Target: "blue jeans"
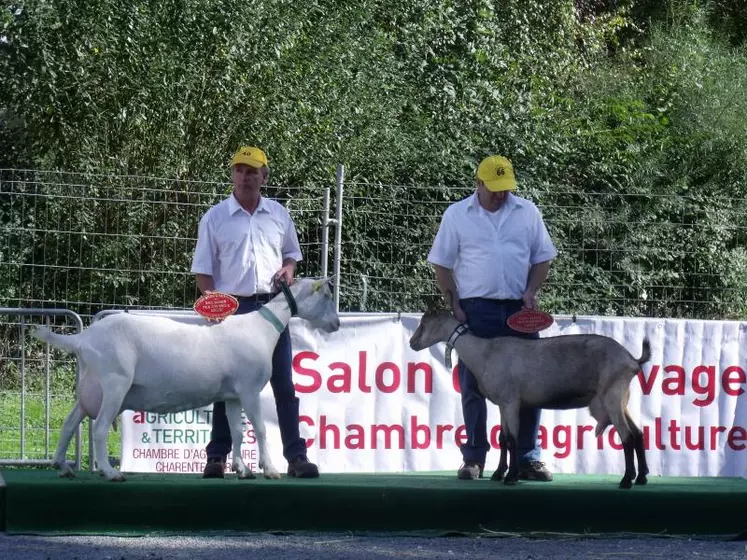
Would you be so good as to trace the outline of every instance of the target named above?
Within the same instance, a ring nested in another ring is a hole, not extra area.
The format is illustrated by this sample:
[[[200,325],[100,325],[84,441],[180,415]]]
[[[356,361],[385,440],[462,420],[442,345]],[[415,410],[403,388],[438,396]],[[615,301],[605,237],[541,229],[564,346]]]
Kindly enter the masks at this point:
[[[306,454],[306,440],[300,437],[299,424],[299,400],[295,395],[295,389],[292,379],[292,355],[289,329],[287,327],[281,334],[273,353],[272,362],[273,371],[270,380],[275,401],[284,456],[289,462],[298,457]],[[225,410],[225,402],[216,402],[213,406],[211,439],[206,448],[207,457],[225,459],[232,448],[232,440]],[[264,304],[247,300],[241,300],[236,314],[245,314],[258,309]],[[267,328],[273,328],[268,322]]]
[[[490,446],[487,435],[487,409],[486,400],[479,389],[476,379],[463,362],[459,360],[458,369],[461,391],[462,408],[468,440],[461,448],[464,461],[472,461],[484,464]],[[528,335],[514,331],[507,326],[507,318],[522,308],[522,300],[498,302],[480,298],[468,298],[460,300],[461,307],[465,311],[470,332],[478,337],[489,338],[500,336],[514,336],[532,339],[540,338],[538,333]],[[520,408],[520,425],[517,444],[521,464],[540,460],[540,448],[537,442],[541,409],[529,408]]]

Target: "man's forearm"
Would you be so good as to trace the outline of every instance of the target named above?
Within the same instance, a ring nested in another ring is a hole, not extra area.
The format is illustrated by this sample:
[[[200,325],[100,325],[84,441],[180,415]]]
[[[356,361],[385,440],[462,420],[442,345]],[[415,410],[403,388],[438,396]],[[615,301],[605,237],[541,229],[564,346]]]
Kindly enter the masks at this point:
[[[200,274],[196,274],[196,281],[198,288],[203,295],[208,292],[215,291],[215,285],[213,277],[210,275]]]
[[[438,265],[434,265],[437,284],[442,293],[449,308],[453,308],[455,302],[457,302],[459,298],[452,270]]]
[[[546,262],[537,263],[531,266],[528,276],[527,287],[527,291],[531,292],[536,294],[546,279],[549,271],[551,261],[544,261]]]

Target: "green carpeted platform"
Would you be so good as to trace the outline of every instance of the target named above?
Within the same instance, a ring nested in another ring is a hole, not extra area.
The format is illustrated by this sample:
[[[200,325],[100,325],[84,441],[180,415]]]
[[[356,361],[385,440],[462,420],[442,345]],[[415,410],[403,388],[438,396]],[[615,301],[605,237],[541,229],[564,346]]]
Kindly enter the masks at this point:
[[[557,475],[552,483],[523,482],[513,488],[484,479],[477,481],[457,481],[453,473],[381,474],[325,474],[317,481],[296,479],[239,481],[232,477],[222,480],[203,480],[197,475],[172,475],[130,474],[126,483],[111,483],[84,471],[74,480],[59,480],[53,470],[2,470],[5,486],[0,488],[2,528],[8,533],[127,534],[196,532],[327,531],[430,533],[545,532],[578,533],[631,533],[741,537],[747,536],[747,480],[731,478],[652,478],[647,486],[625,491],[617,489],[618,476]]]

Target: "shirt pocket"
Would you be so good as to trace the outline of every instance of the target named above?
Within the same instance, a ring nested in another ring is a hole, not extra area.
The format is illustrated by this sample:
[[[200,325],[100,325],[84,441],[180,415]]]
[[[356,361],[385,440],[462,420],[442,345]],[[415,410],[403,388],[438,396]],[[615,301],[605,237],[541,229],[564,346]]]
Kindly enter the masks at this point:
[[[251,241],[251,231],[243,232],[234,228],[224,227],[218,229],[215,234],[216,251],[218,256],[218,260],[223,263],[235,261],[239,253],[243,251],[243,247]]]
[[[282,252],[285,239],[285,228],[284,224],[277,220],[269,219],[259,223],[256,233],[264,250],[276,257],[282,255]]]
[[[529,224],[524,221],[517,221],[502,230],[500,238],[502,243],[511,256],[521,259],[528,259],[530,255],[532,245],[534,241],[532,237],[533,233]]]

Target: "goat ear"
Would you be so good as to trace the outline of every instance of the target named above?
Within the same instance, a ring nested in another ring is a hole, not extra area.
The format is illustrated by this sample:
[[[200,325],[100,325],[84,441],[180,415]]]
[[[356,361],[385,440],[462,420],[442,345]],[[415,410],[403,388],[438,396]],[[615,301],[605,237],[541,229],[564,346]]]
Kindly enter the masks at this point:
[[[425,298],[426,307],[426,311],[431,314],[434,314],[444,308],[443,305],[442,298],[438,295],[427,295]]]
[[[327,284],[331,284],[337,276],[338,275],[334,275],[327,277],[316,281],[313,285],[313,291],[315,292],[319,290],[323,285]]]
[[[317,292],[322,286],[326,284],[330,284],[338,275],[333,275],[331,276],[314,281],[312,285],[312,291]]]

